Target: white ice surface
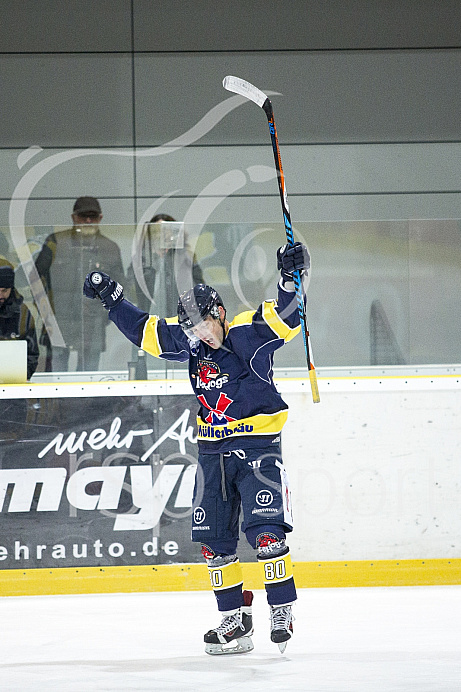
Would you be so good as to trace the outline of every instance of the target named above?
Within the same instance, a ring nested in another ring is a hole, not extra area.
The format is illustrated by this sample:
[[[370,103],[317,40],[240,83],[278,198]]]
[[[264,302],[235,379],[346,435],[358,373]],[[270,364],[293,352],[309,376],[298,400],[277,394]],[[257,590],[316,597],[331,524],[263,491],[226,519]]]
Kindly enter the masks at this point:
[[[231,690],[277,692],[300,690],[307,692],[461,692],[461,586],[423,587],[301,589],[295,611],[295,633],[283,656],[269,639],[268,608],[263,591],[254,592],[254,652],[234,656],[212,657],[204,653],[203,633],[220,622],[212,594],[207,592],[87,595],[0,598],[0,691],[5,692],[104,692],[149,690],[182,692],[211,690],[226,692]]]

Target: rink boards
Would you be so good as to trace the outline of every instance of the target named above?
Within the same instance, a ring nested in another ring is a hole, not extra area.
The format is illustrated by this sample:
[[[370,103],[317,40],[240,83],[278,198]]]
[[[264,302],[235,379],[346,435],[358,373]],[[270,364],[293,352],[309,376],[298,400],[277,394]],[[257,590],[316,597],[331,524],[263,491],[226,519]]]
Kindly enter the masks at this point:
[[[296,529],[289,537],[297,584],[301,587],[461,584],[459,537],[461,533],[459,470],[461,415],[461,391],[459,369],[454,365],[434,374],[381,373],[377,376],[319,377],[321,403],[313,405],[308,378],[285,378],[276,382],[291,411],[283,436],[284,460],[290,476]],[[1,456],[0,481],[5,470],[0,551],[0,594],[5,595],[122,592],[209,589],[208,573],[200,558],[197,544],[190,544],[188,494],[192,483],[185,464],[175,491],[177,510],[165,504],[166,517],[151,517],[148,533],[136,529],[136,517],[145,511],[104,509],[100,503],[109,496],[96,488],[88,495],[84,483],[99,478],[98,463],[112,483],[118,473],[108,457],[94,451],[90,468],[77,468],[88,449],[66,445],[72,427],[77,442],[80,429],[74,419],[70,428],[61,427],[63,449],[58,457],[53,435],[40,441],[41,466],[48,457],[50,474],[57,479],[58,466],[64,474],[66,454],[74,474],[72,488],[65,486],[59,506],[63,520],[51,511],[51,504],[21,506],[19,493],[14,503],[10,476],[19,461],[7,462],[10,454],[33,444],[37,440],[9,441],[8,454]],[[175,427],[175,434],[166,437],[161,424],[171,427],[164,405],[161,414],[154,408],[166,400],[176,405],[171,414],[176,422],[191,401],[187,381],[165,381],[8,385],[0,387],[3,401],[41,402],[41,410],[53,409],[59,399],[61,410],[67,411],[63,401],[85,408],[85,400],[112,398],[122,422],[118,427],[105,421],[91,439],[102,439],[111,455],[109,440],[127,443],[124,411],[139,410],[141,403],[155,420],[143,448],[150,458],[175,457],[172,468],[179,468],[177,433],[182,429],[189,463],[195,452],[189,426]],[[127,465],[125,484],[141,481],[141,450],[121,446],[126,458],[114,463]],[[245,586],[261,589],[262,582],[251,552],[241,540]],[[58,553],[66,541],[58,536],[60,521],[80,522],[82,530],[75,540],[72,527],[66,532],[78,547],[73,556]],[[89,549],[95,544],[89,527],[97,525],[106,532],[100,544],[109,547],[85,559],[82,536],[87,536]],[[51,534],[29,546],[28,538],[42,526]],[[141,536],[155,558],[145,550],[142,564],[132,554],[140,554]],[[130,418],[131,433],[134,419],[140,432],[141,420]],[[121,531],[111,533],[119,521]],[[51,498],[52,484],[46,497]]]

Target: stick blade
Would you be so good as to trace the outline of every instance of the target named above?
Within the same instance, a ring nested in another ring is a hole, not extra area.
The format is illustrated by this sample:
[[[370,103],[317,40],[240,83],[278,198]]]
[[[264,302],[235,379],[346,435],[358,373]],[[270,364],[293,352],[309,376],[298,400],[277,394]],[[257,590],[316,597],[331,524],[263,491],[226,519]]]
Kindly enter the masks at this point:
[[[262,108],[268,97],[266,94],[247,81],[237,77],[228,75],[223,79],[223,87],[227,90],[240,95],[252,101]]]

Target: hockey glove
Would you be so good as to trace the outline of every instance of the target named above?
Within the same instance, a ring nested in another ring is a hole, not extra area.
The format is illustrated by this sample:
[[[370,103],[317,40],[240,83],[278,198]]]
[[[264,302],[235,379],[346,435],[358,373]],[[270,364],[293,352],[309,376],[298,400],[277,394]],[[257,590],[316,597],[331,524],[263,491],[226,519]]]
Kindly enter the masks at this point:
[[[295,242],[293,246],[285,245],[278,249],[277,254],[277,267],[281,272],[282,277],[284,281],[291,282],[293,281],[293,273],[297,270],[299,270],[301,278],[306,273],[310,267],[310,256],[306,246],[299,242]]]
[[[105,309],[110,310],[124,299],[123,288],[119,283],[113,280],[106,273],[94,271],[88,274],[85,280],[83,288],[83,292],[85,296],[91,299],[100,298]]]

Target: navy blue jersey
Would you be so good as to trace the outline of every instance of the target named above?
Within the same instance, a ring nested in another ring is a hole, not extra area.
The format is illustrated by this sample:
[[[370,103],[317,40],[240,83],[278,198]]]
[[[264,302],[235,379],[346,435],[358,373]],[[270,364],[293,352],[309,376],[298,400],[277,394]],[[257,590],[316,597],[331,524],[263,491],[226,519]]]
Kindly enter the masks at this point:
[[[260,446],[262,442],[279,442],[281,429],[287,420],[288,408],[273,383],[273,353],[300,331],[296,294],[278,285],[278,300],[266,300],[254,311],[243,311],[231,321],[222,346],[215,350],[202,341],[188,339],[176,318],[162,318],[150,315],[124,300],[110,311],[109,317],[131,342],[154,356],[172,361],[189,362],[189,378],[200,406],[197,418],[197,430],[200,453],[213,453]]]

